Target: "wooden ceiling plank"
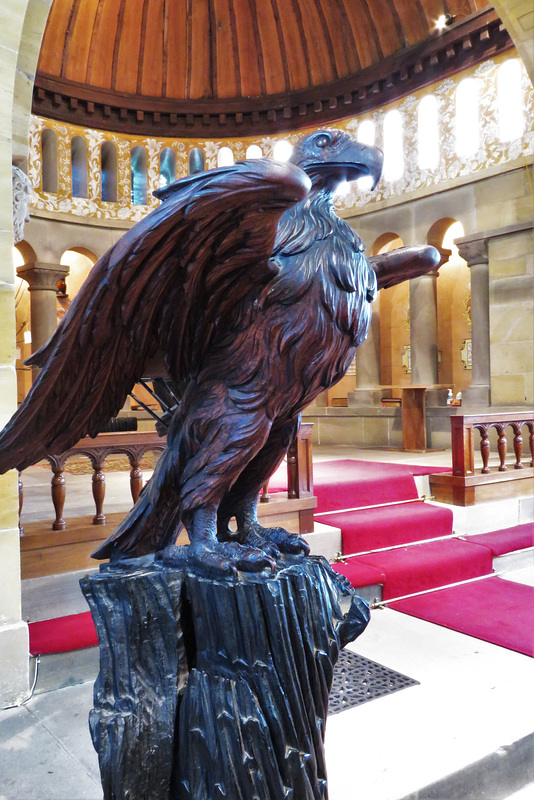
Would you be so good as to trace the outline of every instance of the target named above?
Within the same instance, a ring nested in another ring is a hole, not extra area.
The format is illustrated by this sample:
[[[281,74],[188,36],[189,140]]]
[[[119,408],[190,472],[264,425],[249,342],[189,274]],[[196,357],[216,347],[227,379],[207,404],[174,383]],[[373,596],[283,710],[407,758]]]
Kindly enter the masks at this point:
[[[63,57],[67,39],[66,34],[69,28],[72,13],[74,8],[71,0],[55,0],[51,7],[42,41],[39,59],[39,69],[50,74],[62,76],[62,69]]]
[[[120,39],[115,66],[115,89],[120,92],[135,94],[137,90],[141,40],[141,29],[143,9],[143,4],[139,2],[132,3],[131,0],[125,0],[123,17],[120,32]]]
[[[137,78],[136,94],[142,94],[142,90],[143,78],[145,70],[145,54],[147,31],[147,19],[150,0],[141,0],[140,4],[142,5],[141,29],[140,34],[139,59]]]
[[[143,65],[141,85],[141,94],[156,97],[164,96],[163,89],[163,66],[164,32],[165,0],[148,0],[148,4],[146,22],[145,43],[143,58]]]
[[[67,45],[64,53],[63,74],[66,79],[80,82],[87,82],[87,65],[94,27],[100,0],[83,0],[83,10],[81,0],[77,0],[73,5],[73,12],[67,36]]]
[[[402,25],[406,39],[406,41],[409,46],[413,45],[427,37],[429,32],[426,17],[419,0],[393,0],[392,5],[396,11],[398,20]]]
[[[168,58],[169,60],[169,25],[170,7],[172,0],[164,0],[163,17],[163,30],[162,34],[163,38],[162,63],[161,96],[167,98]],[[158,115],[158,122],[160,118]]]
[[[187,53],[187,0],[175,0],[175,2],[169,3],[168,12],[167,53],[166,96],[171,97],[186,97]]]
[[[96,85],[106,88],[112,88],[112,76],[115,46],[118,30],[118,23],[122,5],[115,0],[101,0],[93,32],[87,66],[87,82]]]
[[[231,0],[212,0],[215,24],[215,53],[217,70],[214,82],[214,95],[221,98],[236,97],[239,93],[238,66],[234,47],[237,43],[235,42],[232,21]]]
[[[315,86],[330,82],[334,80],[334,73],[326,42],[320,26],[320,17],[315,3],[311,2],[306,4],[306,11],[302,16],[305,46],[306,51],[311,54],[310,63],[311,78],[310,85]]]
[[[429,33],[433,33],[435,30],[435,25],[439,17],[444,13],[448,13],[447,3],[442,0],[419,0],[422,6],[427,19]]]
[[[307,39],[304,26],[303,17],[300,5],[300,0],[291,0],[294,16],[298,29],[299,37],[302,43],[307,77],[307,82],[309,86],[314,84],[313,83],[311,64],[312,58],[310,55],[310,51],[307,45]],[[308,8],[308,4],[306,4],[304,16],[307,16]],[[313,53],[313,57],[315,58],[317,54]],[[309,5],[311,8],[312,4],[310,1]]]
[[[347,6],[353,5],[343,0],[334,0],[340,19],[340,32],[345,42],[345,54],[347,61],[347,74],[356,72],[361,69],[361,65],[359,57],[357,44],[347,9]]]
[[[240,95],[245,97],[262,95],[266,93],[265,82],[265,75],[262,67],[263,57],[256,15],[253,11],[253,4],[248,0],[233,0],[233,7],[235,18],[235,25],[240,67]]]
[[[380,41],[369,10],[366,0],[362,0],[362,3],[348,3],[346,7],[348,17],[351,23],[353,33],[357,46],[361,69],[367,68],[379,62],[383,57]]]
[[[307,86],[307,78],[306,61],[304,53],[305,45],[300,35],[293,5],[283,0],[272,0],[273,7],[279,28],[279,37],[285,48],[285,60],[287,67],[290,85],[290,92]]]
[[[483,0],[448,0],[449,12],[454,17],[460,19],[486,7],[488,3]]]
[[[400,50],[405,44],[405,37],[402,25],[395,8],[388,0],[361,0],[368,8],[379,39],[383,56],[386,57]]]
[[[119,9],[116,34],[112,58],[111,79],[111,87],[114,91],[116,88],[117,72],[117,65],[119,57],[120,43],[122,34],[125,10],[127,0],[119,0],[120,5]]]
[[[237,25],[235,6],[235,0],[229,0],[229,9],[232,38],[232,49],[234,58],[236,82],[236,96],[241,96],[242,93],[241,88],[242,79],[241,75],[242,71],[241,66],[241,61],[238,38]],[[243,71],[247,72],[247,64],[243,63]],[[255,62],[253,59],[253,65]]]
[[[212,56],[210,44],[215,35],[211,28],[210,5],[206,0],[191,0],[190,7],[190,49],[189,90],[188,99],[198,99],[211,97],[213,88],[212,77]]]
[[[334,74],[336,79],[346,76],[349,72],[346,50],[345,34],[342,17],[340,17],[338,4],[329,0],[316,0],[319,12],[322,22],[323,34],[327,42]]]
[[[276,15],[277,9],[276,4],[273,8],[273,0],[254,0],[256,9],[265,67],[265,78],[267,94],[276,94],[290,91],[290,81],[284,43],[280,31],[280,20]]]

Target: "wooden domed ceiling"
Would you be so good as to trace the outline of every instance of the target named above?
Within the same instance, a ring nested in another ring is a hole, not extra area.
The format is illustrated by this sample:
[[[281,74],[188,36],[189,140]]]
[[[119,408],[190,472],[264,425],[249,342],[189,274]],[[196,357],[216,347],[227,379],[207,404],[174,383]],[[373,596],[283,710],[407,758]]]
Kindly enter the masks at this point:
[[[510,46],[510,39],[493,10],[481,0],[53,0],[42,45],[34,94],[34,112],[50,117],[81,122],[99,128],[169,135],[214,136],[273,132],[335,119],[368,109]],[[436,31],[436,19],[443,13],[453,16],[453,24],[441,34]]]

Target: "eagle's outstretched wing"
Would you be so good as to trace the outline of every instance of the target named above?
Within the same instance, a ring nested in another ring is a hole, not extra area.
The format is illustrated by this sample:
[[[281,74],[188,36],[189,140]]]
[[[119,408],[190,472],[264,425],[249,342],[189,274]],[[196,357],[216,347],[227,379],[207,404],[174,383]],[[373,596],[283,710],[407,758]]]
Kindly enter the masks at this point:
[[[63,452],[86,434],[94,436],[108,420],[119,412],[135,382],[143,376],[144,365],[158,348],[162,350],[169,375],[179,381],[193,372],[216,329],[224,328],[225,316],[234,312],[237,302],[269,280],[278,270],[270,259],[280,214],[306,196],[311,183],[303,171],[293,165],[264,160],[256,160],[186,178],[156,193],[164,202],[126,234],[97,262],[51,340],[27,362],[43,368],[31,391],[0,436],[0,473],[16,466],[20,471],[52,452]]]

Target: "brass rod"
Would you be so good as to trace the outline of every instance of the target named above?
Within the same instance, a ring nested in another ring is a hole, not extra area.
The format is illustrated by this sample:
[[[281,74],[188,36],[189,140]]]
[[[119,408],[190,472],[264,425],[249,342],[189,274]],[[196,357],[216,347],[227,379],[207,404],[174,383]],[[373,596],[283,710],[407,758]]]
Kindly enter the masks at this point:
[[[369,606],[373,609],[385,607],[391,604],[399,601],[433,593],[446,589],[468,584],[494,577],[499,577],[505,574],[504,572],[493,572],[488,574],[441,586],[406,595],[388,599],[390,600],[377,601]]]
[[[314,514],[314,517],[318,517],[323,516],[350,512],[392,506],[417,502],[424,502],[435,498],[431,495],[429,496],[423,495],[420,497],[411,499],[387,502],[379,504],[349,508],[332,510],[333,511],[318,512]]]

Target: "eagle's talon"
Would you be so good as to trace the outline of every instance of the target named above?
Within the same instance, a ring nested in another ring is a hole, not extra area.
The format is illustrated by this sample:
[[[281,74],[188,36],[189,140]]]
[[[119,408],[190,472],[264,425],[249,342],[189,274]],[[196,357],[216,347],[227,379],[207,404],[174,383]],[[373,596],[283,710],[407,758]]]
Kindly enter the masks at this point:
[[[236,573],[240,570],[246,572],[260,572],[266,569],[273,573],[277,562],[267,553],[259,549],[242,545],[235,542],[222,542],[210,540],[189,544],[189,563],[199,566],[209,572],[221,572],[225,574]]]
[[[241,529],[238,533],[240,542],[247,545],[258,548],[269,554],[274,549],[277,553],[278,559],[283,552],[294,555],[308,555],[310,551],[309,545],[300,535],[292,533],[281,527],[266,528],[254,522]]]

